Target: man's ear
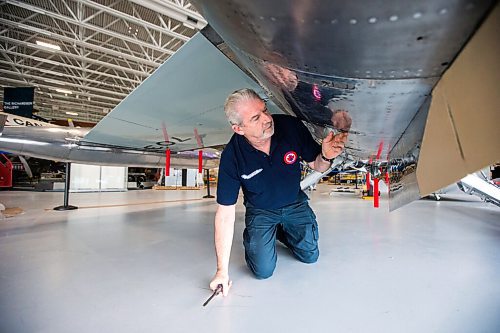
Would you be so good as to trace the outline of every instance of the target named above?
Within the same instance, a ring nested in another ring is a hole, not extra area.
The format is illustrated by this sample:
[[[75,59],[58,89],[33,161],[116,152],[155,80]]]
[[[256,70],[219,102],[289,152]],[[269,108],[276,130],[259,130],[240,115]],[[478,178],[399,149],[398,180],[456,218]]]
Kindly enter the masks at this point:
[[[233,125],[231,126],[234,132],[240,135],[244,135],[244,131],[242,130],[241,126],[237,125]]]

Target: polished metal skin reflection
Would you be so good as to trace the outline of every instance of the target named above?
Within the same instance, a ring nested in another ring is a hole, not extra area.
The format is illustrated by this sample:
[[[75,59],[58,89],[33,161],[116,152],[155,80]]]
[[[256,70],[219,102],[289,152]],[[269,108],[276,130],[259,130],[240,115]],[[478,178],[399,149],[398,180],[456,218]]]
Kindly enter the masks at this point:
[[[361,159],[369,159],[375,153],[382,141],[385,150],[384,157],[386,157],[389,150],[397,141],[421,105],[430,94],[439,77],[385,80],[375,79],[358,79],[335,77],[330,77],[318,74],[300,72],[256,58],[235,47],[235,53],[243,66],[247,68],[261,84],[267,88],[272,100],[284,110],[311,124],[310,129],[318,139],[324,137],[323,127],[350,132],[349,141],[345,148],[349,154]],[[349,119],[335,119],[341,110],[346,111]]]
[[[147,151],[123,147],[116,147],[92,144],[80,145],[80,142],[90,129],[61,127],[57,126],[40,127],[6,126],[0,137],[0,145],[2,150],[15,154],[65,162],[115,166],[158,167],[165,167],[165,152]],[[172,168],[198,168],[198,157],[183,153],[172,153],[170,164]],[[211,158],[205,154],[203,160],[203,168],[213,168],[218,166],[218,158]]]
[[[193,0],[196,6],[211,25],[228,44],[256,57],[302,72],[319,73],[329,76],[372,79],[390,79],[420,77],[439,77],[451,63],[495,1],[446,0],[404,1],[397,0],[379,1],[284,1],[254,1],[236,0],[223,2],[216,0]]]
[[[233,1],[221,3],[209,0],[195,2],[210,24],[205,35],[227,55],[232,54],[226,50],[227,46],[234,52],[239,66],[246,68],[267,91],[273,101],[285,111],[313,124],[313,132],[318,139],[324,136],[323,127],[347,131],[351,134],[346,148],[348,153],[360,159],[371,159],[382,144],[382,157],[387,158],[388,152],[396,143],[430,93],[442,74],[466,42],[493,2],[487,1],[471,4],[467,1],[427,1],[415,3],[410,1],[368,2],[353,1],[348,3],[337,1],[312,2],[282,1],[269,2],[263,1]],[[333,121],[338,110],[346,110],[351,120],[341,128]]]
[[[389,171],[390,176],[389,207],[391,211],[420,198],[420,193],[416,174],[425,125],[432,97],[428,97],[424,104],[420,108],[408,127],[404,132],[400,139],[389,154]]]
[[[422,104],[429,95],[438,78],[382,80],[350,79],[324,76],[318,74],[297,72],[272,64],[257,61],[240,52],[237,53],[243,61],[254,74],[258,80],[268,88],[274,101],[290,114],[294,114],[301,119],[313,124],[313,132],[318,139],[324,137],[323,126],[337,130],[350,132],[349,139],[346,149],[348,153],[360,159],[369,159],[377,150],[382,141],[384,145],[384,158],[391,147],[395,144]],[[339,111],[346,111],[349,119],[337,121],[336,117]]]

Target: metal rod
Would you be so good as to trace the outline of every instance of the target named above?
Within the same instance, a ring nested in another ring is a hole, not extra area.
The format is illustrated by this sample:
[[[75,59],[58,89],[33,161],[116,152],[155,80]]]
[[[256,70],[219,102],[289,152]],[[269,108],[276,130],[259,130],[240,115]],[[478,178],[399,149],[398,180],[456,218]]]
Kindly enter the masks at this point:
[[[205,306],[217,295],[221,292],[223,287],[222,284],[219,284],[212,295],[209,298],[203,305],[204,306]]]
[[[67,204],[69,203],[69,199],[70,179],[71,167],[71,163],[67,162],[66,165],[65,183],[64,196],[64,202],[63,206],[58,206],[54,208],[54,210],[61,211],[78,209],[78,207]]]
[[[65,178],[64,200],[64,206],[68,206],[69,198],[70,179],[71,165],[71,163],[67,162],[65,166],[66,171]]]
[[[210,184],[209,173],[209,169],[205,169],[206,171],[207,187],[207,195],[206,195],[202,198],[214,198],[214,196],[210,194]]]

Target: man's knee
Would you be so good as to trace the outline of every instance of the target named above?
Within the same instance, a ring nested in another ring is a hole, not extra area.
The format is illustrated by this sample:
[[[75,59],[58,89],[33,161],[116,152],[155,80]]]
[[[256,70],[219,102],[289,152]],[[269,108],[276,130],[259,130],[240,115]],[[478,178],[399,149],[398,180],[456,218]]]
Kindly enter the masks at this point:
[[[266,279],[271,277],[273,274],[274,270],[269,270],[267,271],[253,272],[256,278],[260,280]]]
[[[317,261],[319,257],[319,251],[317,248],[316,251],[310,251],[306,252],[300,251],[296,252],[295,255],[298,259],[300,261],[304,263],[311,264],[317,262]]]
[[[264,264],[258,265],[248,263],[248,266],[257,279],[266,279],[272,276],[275,269],[275,263],[273,266],[272,264],[262,265]]]

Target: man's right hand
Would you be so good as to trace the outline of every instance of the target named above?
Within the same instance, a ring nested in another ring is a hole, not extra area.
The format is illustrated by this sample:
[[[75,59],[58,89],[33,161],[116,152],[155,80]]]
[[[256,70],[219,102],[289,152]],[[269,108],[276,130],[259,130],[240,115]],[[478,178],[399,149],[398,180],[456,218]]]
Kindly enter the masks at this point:
[[[219,272],[217,272],[210,283],[210,287],[214,292],[215,290],[219,284],[222,284],[223,288],[222,289],[223,296],[227,296],[230,289],[232,285],[232,281],[229,280],[229,277],[227,273]]]

